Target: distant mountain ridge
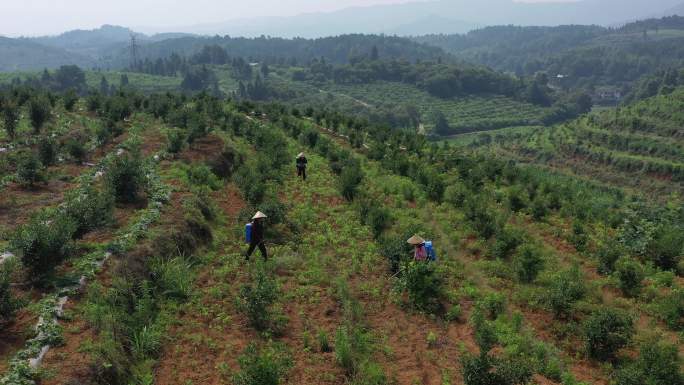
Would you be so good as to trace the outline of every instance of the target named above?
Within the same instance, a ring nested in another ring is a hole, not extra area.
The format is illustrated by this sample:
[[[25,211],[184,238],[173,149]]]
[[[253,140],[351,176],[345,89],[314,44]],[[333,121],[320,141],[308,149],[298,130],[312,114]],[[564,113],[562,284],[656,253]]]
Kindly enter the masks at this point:
[[[212,39],[206,36],[240,36],[251,37],[268,36],[313,38],[357,34],[412,36],[462,33],[487,25],[527,25],[550,26],[563,24],[604,25],[623,25],[626,20],[635,20],[657,14],[684,13],[684,3],[680,0],[588,0],[569,3],[523,3],[510,0],[438,0],[432,1],[350,8],[328,13],[306,14],[293,17],[251,19],[178,28],[186,32],[145,34],[121,26],[105,25],[97,29],[69,31],[57,36],[12,39],[6,38],[0,41],[0,71],[28,70],[57,67],[64,64],[75,64],[85,67],[120,68],[128,64],[126,53],[131,36],[136,36],[144,54],[149,57],[163,57],[176,50],[183,54],[198,52],[202,44],[210,44]]]
[[[305,14],[292,17],[276,17],[235,20],[218,23],[179,27],[180,30],[202,34],[214,34],[252,37],[264,35],[268,36],[312,38],[352,33],[377,34],[381,33],[411,36],[432,33],[462,33],[479,26],[495,25],[550,26],[568,24],[601,25],[606,26],[623,24],[629,21],[684,12],[684,3],[680,0],[584,0],[573,2],[516,2],[512,0],[437,0],[431,1],[349,8],[333,12]],[[432,26],[430,20],[436,21]]]

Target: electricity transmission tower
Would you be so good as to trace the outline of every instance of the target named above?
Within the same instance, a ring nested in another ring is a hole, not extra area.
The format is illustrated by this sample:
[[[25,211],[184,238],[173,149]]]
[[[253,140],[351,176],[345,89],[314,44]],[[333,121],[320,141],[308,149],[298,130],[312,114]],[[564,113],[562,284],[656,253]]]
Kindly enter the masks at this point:
[[[135,34],[131,34],[129,49],[130,58],[128,59],[130,60],[129,67],[130,70],[134,70],[138,63],[139,62],[138,51],[139,48],[137,42]]]

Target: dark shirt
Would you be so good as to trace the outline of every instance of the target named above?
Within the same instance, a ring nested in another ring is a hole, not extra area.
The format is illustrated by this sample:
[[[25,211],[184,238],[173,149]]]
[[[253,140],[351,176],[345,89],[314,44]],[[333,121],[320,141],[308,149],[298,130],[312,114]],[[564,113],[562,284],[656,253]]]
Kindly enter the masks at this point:
[[[256,220],[252,222],[252,242],[255,243],[260,243],[264,238],[264,226],[261,220]]]
[[[304,157],[300,157],[302,158],[297,158],[296,162],[296,166],[299,168],[306,168],[308,162],[306,158]]]

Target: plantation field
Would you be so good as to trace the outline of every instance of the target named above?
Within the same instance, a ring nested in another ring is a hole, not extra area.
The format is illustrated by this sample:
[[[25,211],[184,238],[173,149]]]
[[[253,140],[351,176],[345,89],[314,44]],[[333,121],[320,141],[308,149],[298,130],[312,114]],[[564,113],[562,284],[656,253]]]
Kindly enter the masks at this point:
[[[456,131],[466,132],[536,124],[545,110],[541,108],[530,104],[518,102],[506,97],[493,95],[489,96],[469,96],[451,99],[440,99],[407,84],[386,82],[376,82],[371,84],[349,86],[339,85],[330,85],[323,88],[327,92],[349,96],[372,105],[391,109],[393,106],[404,105],[415,106],[420,112],[421,120],[429,130],[434,127],[432,118],[437,111],[444,113],[451,127]]]
[[[569,123],[546,128],[539,128],[524,130],[504,130],[499,134],[481,135],[467,143],[472,147],[504,152],[514,157],[571,171],[576,174],[598,179],[619,186],[627,186],[650,193],[654,197],[666,197],[671,193],[681,193],[684,189],[684,117],[682,113],[684,106],[684,90],[679,89],[668,95],[662,95],[619,109],[600,110]]]
[[[183,77],[174,77],[162,76],[131,72],[113,71],[95,71],[89,70],[84,72],[86,83],[88,89],[100,90],[101,80],[103,76],[109,85],[119,87],[121,84],[121,79],[122,75],[126,75],[130,86],[134,87],[143,92],[147,93],[172,91],[177,92],[180,88]],[[18,78],[24,81],[30,78],[41,78],[42,71],[34,72],[11,72],[0,73],[0,84],[9,84],[13,80]]]
[[[538,124],[546,110],[534,105],[517,101],[507,97],[494,95],[484,96],[466,96],[458,98],[446,99],[437,98],[409,84],[379,81],[368,84],[351,85],[317,84],[289,80],[290,72],[281,72],[272,76],[271,81],[280,88],[293,90],[298,95],[293,101],[299,105],[333,105],[338,109],[347,113],[364,114],[382,114],[382,111],[396,111],[401,108],[416,108],[421,125],[429,132],[434,128],[435,115],[438,111],[444,114],[453,132],[468,132],[498,129],[506,127],[524,126]]]
[[[462,146],[483,147],[481,134],[460,142],[435,144],[414,133],[368,125],[362,120],[312,108],[304,112],[280,104],[225,101],[205,95],[187,96],[128,91],[76,100],[60,94],[52,105],[36,90],[24,99],[4,93],[12,119],[4,121],[1,154],[0,251],[15,255],[0,262],[0,384],[190,385],[195,384],[271,385],[282,384],[454,385],[505,384],[682,384],[684,213],[680,196],[658,205],[643,195],[493,156],[464,150]],[[640,160],[653,156],[673,162],[680,142],[661,139],[669,126],[661,124],[632,132],[630,137],[655,149],[649,153],[630,143],[623,153]],[[525,126],[510,132],[493,134],[490,142],[513,154],[508,135],[526,138],[537,148],[552,148],[573,138],[570,124],[553,130]],[[244,226],[257,210],[265,212],[267,260],[258,252],[245,260]],[[434,242],[437,255],[435,262],[415,261],[405,239],[416,233]],[[294,157],[303,150],[309,158],[308,179],[301,182],[294,170]],[[613,131],[590,116],[578,123],[599,137]],[[662,110],[643,105],[643,116],[663,116]]]

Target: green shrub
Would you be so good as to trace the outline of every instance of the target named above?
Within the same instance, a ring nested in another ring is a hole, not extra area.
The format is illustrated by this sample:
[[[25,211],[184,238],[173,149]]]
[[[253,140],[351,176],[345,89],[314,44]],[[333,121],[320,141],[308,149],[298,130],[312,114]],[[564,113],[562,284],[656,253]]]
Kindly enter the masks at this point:
[[[443,296],[443,278],[432,263],[416,261],[411,261],[404,264],[401,269],[397,282],[400,290],[408,293],[408,298],[411,305],[418,310],[433,313],[439,311],[441,307],[441,300]]]
[[[185,130],[179,129],[172,129],[167,132],[167,138],[168,142],[167,147],[168,152],[174,154],[181,152],[185,146],[187,142],[187,135]]]
[[[519,358],[507,358],[491,357],[485,353],[478,355],[464,354],[461,361],[463,380],[465,385],[523,385],[529,382],[533,374],[532,367],[530,363]]]
[[[379,364],[366,360],[360,366],[358,372],[355,377],[353,383],[356,385],[383,385],[387,384],[387,378],[385,374],[384,370]]]
[[[620,242],[613,238],[611,238],[604,241],[598,248],[596,252],[596,257],[599,263],[598,269],[599,273],[607,275],[612,273],[615,268],[615,264],[621,256],[625,254],[624,248]]]
[[[65,200],[64,210],[65,214],[71,218],[76,225],[76,237],[98,228],[113,222],[114,198],[109,190],[97,190],[93,185],[87,185],[82,189],[69,192]]]
[[[480,353],[483,355],[487,354],[498,342],[498,338],[494,324],[486,319],[483,309],[480,306],[476,307],[471,316],[471,322],[475,330],[475,341],[480,349]]]
[[[220,179],[214,174],[208,166],[203,164],[200,164],[189,167],[186,171],[188,180],[192,186],[207,186],[213,190],[217,190],[222,187],[222,183]]]
[[[132,203],[139,199],[139,195],[145,184],[144,165],[139,153],[136,150],[133,154],[125,153],[114,158],[105,174],[105,182],[108,187],[115,197],[116,201],[123,203]]]
[[[49,166],[54,165],[57,159],[58,151],[57,143],[53,138],[49,137],[44,137],[40,139],[38,146],[38,151],[40,162],[45,166]]]
[[[12,237],[11,244],[24,265],[30,272],[30,276],[38,280],[50,275],[55,267],[67,257],[72,249],[72,237],[76,231],[77,225],[71,217],[59,214],[51,215],[47,210],[33,216],[27,224],[19,226]]]
[[[502,293],[494,292],[490,292],[485,295],[482,299],[477,302],[477,305],[484,313],[489,319],[496,319],[500,315],[504,313],[506,309],[506,301],[505,297]]]
[[[397,273],[403,263],[408,261],[412,248],[406,241],[412,234],[405,237],[400,236],[383,238],[380,242],[380,254],[388,260],[391,273]]]
[[[130,378],[130,372],[131,360],[126,351],[126,348],[117,338],[112,331],[107,330],[99,335],[99,343],[94,344],[92,353],[93,357],[92,373],[95,383],[100,384],[127,384]]]
[[[684,329],[684,289],[678,288],[673,290],[658,301],[655,307],[657,316],[661,319],[663,319],[670,329],[679,331]]]
[[[358,187],[363,180],[364,174],[358,161],[353,161],[350,159],[344,164],[339,178],[340,190],[341,194],[349,201],[353,200],[357,193]]]
[[[516,212],[521,211],[527,207],[527,203],[528,199],[524,190],[515,187],[508,190],[508,205],[511,211]]]
[[[87,155],[87,151],[84,143],[80,139],[76,138],[71,138],[66,142],[65,146],[67,151],[73,160],[80,163],[86,160]]]
[[[98,112],[102,106],[103,102],[103,98],[101,93],[97,92],[92,93],[87,96],[86,100],[86,104],[88,111],[93,112]]]
[[[253,214],[257,209],[261,211],[267,214],[268,218],[267,220],[269,225],[275,225],[285,223],[287,219],[287,215],[288,209],[286,205],[278,200],[278,198],[274,196],[270,196],[257,206],[259,207],[256,209],[250,210],[250,214]]]
[[[17,162],[17,178],[18,182],[25,186],[32,187],[39,182],[45,181],[44,169],[38,157],[32,152],[25,152],[19,155]]]
[[[672,225],[662,225],[655,233],[653,237],[646,247],[646,257],[657,266],[663,269],[669,270],[677,268],[679,262],[684,254],[684,231],[679,227]]]
[[[680,371],[681,363],[677,346],[668,343],[652,340],[650,340],[641,345],[638,359],[633,364],[629,365],[617,372],[616,379],[616,385],[680,385],[684,384],[684,377]]]
[[[485,203],[483,198],[478,195],[468,197],[464,204],[464,213],[466,218],[470,223],[474,231],[480,236],[485,239],[488,239],[499,231],[501,224],[499,219],[496,215],[494,210],[490,210]]]
[[[206,186],[193,189],[193,194],[188,201],[184,202],[184,206],[190,210],[197,210],[206,221],[214,221],[217,219],[219,210],[215,203],[210,196],[210,190]]]
[[[263,201],[266,191],[265,177],[260,172],[255,162],[251,161],[239,168],[237,173],[235,176],[235,182],[242,192],[245,200],[253,206],[259,205]]]
[[[234,385],[277,385],[281,383],[282,378],[288,371],[292,365],[290,357],[281,349],[273,347],[265,347],[260,349],[254,344],[250,344],[238,359],[240,367],[240,371],[235,374],[232,379]]]
[[[3,323],[13,318],[16,311],[20,306],[20,301],[16,298],[14,296],[11,289],[12,277],[16,268],[15,258],[11,258],[0,265],[0,323]]]
[[[206,202],[202,203],[202,199],[196,195],[184,203],[185,212],[182,223],[176,226],[171,230],[160,234],[154,238],[153,242],[155,253],[160,256],[167,257],[183,256],[187,257],[191,256],[202,246],[210,243],[213,238],[213,232],[206,211],[209,210],[208,216],[214,215],[213,209],[206,207],[203,212],[201,207],[194,206],[197,204],[211,204],[211,202]]]
[[[545,200],[543,196],[538,196],[532,201],[531,206],[529,211],[532,216],[532,218],[538,221],[541,220],[548,215],[549,209],[549,201]]]
[[[495,240],[490,249],[490,254],[493,258],[502,259],[508,259],[515,251],[517,247],[523,243],[523,237],[521,231],[518,230],[509,226],[504,226],[496,233]]]
[[[641,284],[644,277],[644,273],[643,268],[639,262],[629,257],[623,257],[616,262],[615,269],[615,273],[619,280],[619,287],[626,296],[631,297],[637,296],[641,288]]]
[[[78,101],[78,96],[74,90],[70,90],[64,94],[63,97],[63,101],[64,107],[66,111],[73,111],[73,110],[75,106]]]
[[[466,187],[462,184],[453,184],[446,187],[444,194],[444,201],[451,204],[456,207],[462,207],[467,197],[470,193]]]
[[[583,275],[577,266],[572,269],[560,272],[553,277],[547,295],[547,299],[550,307],[556,317],[567,316],[572,312],[575,302],[583,298],[586,292]]]
[[[230,178],[234,173],[244,162],[242,155],[230,144],[226,144],[220,154],[209,162],[213,173],[222,178]]]
[[[462,310],[460,305],[458,304],[453,304],[449,309],[446,314],[445,319],[449,321],[457,321],[461,318],[462,314]]]
[[[2,107],[0,111],[3,113],[3,117],[4,127],[8,137],[11,139],[14,139],[18,123],[20,116],[20,108],[15,102],[11,100],[7,100]]]
[[[633,321],[631,317],[621,312],[608,308],[604,308],[596,311],[587,318],[583,325],[583,329],[587,352],[591,358],[599,360],[607,360],[613,358],[619,349],[627,345],[630,341],[634,332]]]
[[[515,259],[515,267],[519,281],[523,283],[530,283],[534,281],[539,273],[544,268],[544,260],[541,251],[533,245],[527,244],[519,248],[519,249]]]
[[[274,279],[268,275],[262,266],[256,272],[251,283],[243,285],[240,291],[239,300],[239,307],[246,315],[252,327],[259,331],[266,331],[272,326],[272,322],[274,318],[271,309],[279,295],[277,285]]]
[[[383,231],[391,226],[392,219],[390,211],[382,205],[378,205],[376,201],[370,198],[359,199],[358,208],[360,213],[362,224],[369,226],[375,239],[379,238]]]
[[[571,244],[575,247],[577,251],[581,252],[585,251],[587,246],[588,240],[588,236],[586,232],[585,228],[581,222],[577,219],[573,221],[571,232],[568,240],[569,240]]]

